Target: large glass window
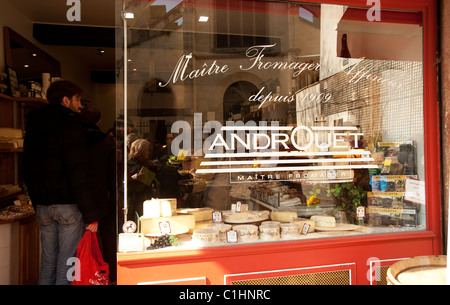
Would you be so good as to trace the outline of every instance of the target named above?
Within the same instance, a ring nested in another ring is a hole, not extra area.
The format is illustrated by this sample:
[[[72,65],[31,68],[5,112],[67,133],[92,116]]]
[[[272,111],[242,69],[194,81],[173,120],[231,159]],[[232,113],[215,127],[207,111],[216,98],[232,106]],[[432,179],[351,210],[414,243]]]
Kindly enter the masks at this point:
[[[162,234],[174,235],[181,247],[217,246],[297,239],[304,239],[425,230],[425,186],[422,16],[420,12],[370,9],[337,5],[294,2],[190,0],[150,1],[123,1],[118,38],[126,47],[119,54],[118,64],[119,120],[124,120],[127,126],[120,138],[125,157],[119,166],[124,182],[120,189],[124,204],[123,222],[133,220],[144,237],[146,252],[159,247],[155,241]],[[125,12],[134,14],[134,19],[125,19]]]

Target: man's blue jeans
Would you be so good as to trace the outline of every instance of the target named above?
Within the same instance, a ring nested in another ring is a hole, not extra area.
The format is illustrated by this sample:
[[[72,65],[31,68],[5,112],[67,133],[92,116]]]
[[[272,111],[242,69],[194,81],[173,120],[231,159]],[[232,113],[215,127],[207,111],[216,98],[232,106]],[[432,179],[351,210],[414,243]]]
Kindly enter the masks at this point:
[[[37,205],[36,213],[37,221],[39,225],[41,237],[41,262],[39,280],[39,285],[66,285],[70,284],[67,272],[73,267],[73,263],[68,263],[68,259],[72,257],[76,257],[77,247],[85,230],[82,215],[76,204],[57,204],[53,205]]]

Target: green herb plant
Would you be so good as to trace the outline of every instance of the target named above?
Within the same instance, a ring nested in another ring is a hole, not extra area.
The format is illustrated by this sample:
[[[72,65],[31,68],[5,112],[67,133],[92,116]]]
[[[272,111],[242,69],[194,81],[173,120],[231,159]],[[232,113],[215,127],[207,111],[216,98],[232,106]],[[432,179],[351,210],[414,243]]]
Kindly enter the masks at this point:
[[[337,209],[346,213],[347,222],[354,224],[356,223],[356,210],[358,206],[364,205],[367,195],[367,191],[358,186],[353,183],[350,182],[346,183],[336,184],[328,190],[327,189],[327,194],[332,196],[335,200]]]

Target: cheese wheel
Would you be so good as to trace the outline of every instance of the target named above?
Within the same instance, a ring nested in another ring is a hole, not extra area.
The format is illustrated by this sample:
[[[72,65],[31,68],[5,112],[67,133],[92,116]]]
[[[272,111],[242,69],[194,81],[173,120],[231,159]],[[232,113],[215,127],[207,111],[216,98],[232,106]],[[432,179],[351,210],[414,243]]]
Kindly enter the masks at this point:
[[[266,224],[261,224],[259,227],[260,235],[260,239],[263,240],[275,240],[280,238],[280,225],[276,223],[264,223]]]
[[[258,227],[255,225],[236,225],[232,227],[232,229],[237,231],[238,235],[238,241],[248,241],[257,240],[258,238]]]
[[[298,216],[297,212],[296,211],[288,210],[276,210],[270,212],[270,216],[271,220],[275,221],[286,222],[291,222],[293,218],[297,218]]]
[[[208,225],[207,226],[207,227],[215,229],[219,231],[219,236],[220,240],[226,241],[227,237],[226,235],[228,230],[229,230],[233,227],[229,224],[219,223],[212,223]]]
[[[314,215],[309,218],[312,220],[314,220],[316,227],[336,227],[336,221],[334,217],[332,216],[318,215]]]
[[[218,241],[219,239],[219,230],[212,228],[205,228],[201,229],[197,229],[193,231],[193,235],[192,236],[193,240],[209,243],[213,243]]]
[[[192,232],[195,228],[195,219],[194,215],[174,215],[176,216],[168,217],[148,218],[144,216],[140,218],[141,222],[141,233],[145,234],[161,233],[160,227],[160,223],[169,222],[172,234],[174,232],[188,231]]]
[[[197,222],[211,220],[212,218],[212,214],[214,210],[211,208],[187,208],[183,209],[179,209],[175,211],[180,214],[187,214],[194,215],[195,217],[195,221]]]
[[[237,221],[247,219],[249,215],[248,212],[240,212],[223,211],[222,214],[223,217],[225,222],[230,221]]]
[[[280,223],[281,233],[281,237],[284,238],[295,238],[300,236],[300,225],[297,223],[282,223],[281,225]]]
[[[310,233],[314,232],[315,226],[315,221],[311,219],[303,218],[294,218],[292,221],[292,223],[298,223],[301,231],[303,227],[305,223],[306,224],[310,225],[310,227],[308,233]]]

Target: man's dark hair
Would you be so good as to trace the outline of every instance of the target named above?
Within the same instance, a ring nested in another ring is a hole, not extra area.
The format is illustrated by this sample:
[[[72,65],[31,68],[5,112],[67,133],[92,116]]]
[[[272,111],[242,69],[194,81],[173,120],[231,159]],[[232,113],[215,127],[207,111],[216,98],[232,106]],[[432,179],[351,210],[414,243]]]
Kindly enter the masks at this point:
[[[82,89],[75,84],[69,81],[65,80],[59,80],[51,84],[47,91],[47,100],[48,100],[50,104],[61,104],[62,101],[64,97],[72,98],[74,95],[82,93]]]
[[[85,107],[81,109],[81,119],[83,124],[91,125],[95,125],[101,118],[101,114],[99,110],[96,108],[90,105],[86,105]]]

